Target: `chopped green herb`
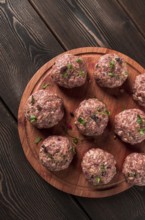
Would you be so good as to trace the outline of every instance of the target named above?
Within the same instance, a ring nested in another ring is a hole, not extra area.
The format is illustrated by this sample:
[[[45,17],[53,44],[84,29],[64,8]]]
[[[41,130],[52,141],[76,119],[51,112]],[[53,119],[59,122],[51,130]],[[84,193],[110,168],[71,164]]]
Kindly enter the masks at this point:
[[[68,64],[67,67],[69,70],[73,69],[73,65],[72,64]]]
[[[144,128],[140,128],[139,131],[140,134],[143,135],[145,134],[145,126]]]
[[[103,113],[105,113],[109,116],[110,115],[110,111],[107,110]]]
[[[32,94],[31,104],[34,105],[35,101],[34,96]]]
[[[82,60],[78,58],[76,61],[78,63],[82,63]]]
[[[49,85],[48,83],[45,83],[42,85],[42,89],[46,89]]]
[[[74,137],[73,138],[73,142],[76,146],[78,143],[78,138]]]
[[[137,115],[137,122],[138,124],[142,124],[143,120],[142,122],[142,119],[140,115]]]
[[[96,182],[99,184],[101,180],[101,178],[100,177],[96,177]]]
[[[128,76],[128,72],[126,71],[125,70],[124,75]]]
[[[83,71],[79,71],[79,76],[85,77],[85,72]]]
[[[30,122],[32,123],[36,121],[37,119],[35,115],[31,115],[30,118]]]
[[[111,72],[107,74],[111,77],[115,77],[115,74]]]
[[[68,78],[68,73],[66,72],[65,71],[62,75],[63,78]]]
[[[42,137],[37,137],[34,142],[36,144],[38,144],[42,139]]]
[[[85,126],[86,122],[84,120],[83,118],[82,120],[81,116],[79,119],[78,117],[78,122],[81,124]]]
[[[115,62],[113,60],[110,62],[110,66],[111,72],[113,70],[115,66]]]

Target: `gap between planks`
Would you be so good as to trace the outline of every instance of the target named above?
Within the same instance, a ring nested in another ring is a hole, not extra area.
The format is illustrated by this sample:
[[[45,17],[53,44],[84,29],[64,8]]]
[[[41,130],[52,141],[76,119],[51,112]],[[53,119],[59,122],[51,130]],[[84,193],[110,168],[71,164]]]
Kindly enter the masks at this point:
[[[138,26],[136,22],[130,15],[128,11],[120,0],[117,0],[117,2],[120,7],[120,9],[121,7],[123,11],[124,9],[124,11],[130,19],[130,20],[137,30],[145,40],[145,36],[141,30]]]
[[[28,0],[28,1],[33,8],[36,12],[45,25],[52,34],[56,39],[60,45],[64,50],[65,52],[67,49],[66,47],[63,43],[55,33],[53,30],[47,23],[39,11],[39,10],[31,0]]]

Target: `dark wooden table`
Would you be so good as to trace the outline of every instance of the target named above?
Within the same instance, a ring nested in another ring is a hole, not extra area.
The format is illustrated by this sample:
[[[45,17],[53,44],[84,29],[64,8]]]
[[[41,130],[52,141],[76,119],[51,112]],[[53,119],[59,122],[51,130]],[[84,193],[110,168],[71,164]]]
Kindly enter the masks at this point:
[[[29,80],[42,65],[58,54],[70,49],[81,47],[92,46],[113,48],[131,57],[145,67],[145,0],[56,0],[0,0],[0,99],[0,198],[0,220],[63,220],[68,219],[72,220],[76,219],[85,220],[91,219],[104,220],[145,220],[145,187],[134,187],[124,192],[112,197],[97,199],[90,199],[73,196],[62,192],[54,188],[43,180],[33,169],[27,161],[22,150],[17,129],[17,118],[18,108],[22,94]]]

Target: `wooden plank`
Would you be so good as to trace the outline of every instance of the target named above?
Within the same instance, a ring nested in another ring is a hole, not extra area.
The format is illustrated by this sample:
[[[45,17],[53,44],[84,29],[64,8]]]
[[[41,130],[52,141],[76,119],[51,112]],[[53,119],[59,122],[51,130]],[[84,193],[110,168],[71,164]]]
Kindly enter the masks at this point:
[[[10,108],[14,115],[17,116],[17,112],[22,93],[27,83],[39,67],[43,65],[47,61],[58,54],[63,51],[63,49],[45,25],[32,7],[27,0],[17,0],[9,1],[4,0],[0,2],[0,30],[1,28],[0,40],[1,44],[0,48],[0,73],[1,77],[0,84],[0,93],[6,103]]]
[[[123,53],[124,53],[139,62],[140,64],[145,66],[145,40],[142,35],[138,31],[130,18],[115,0],[103,0],[89,0],[91,1],[85,0],[74,1],[66,0],[67,1],[59,0],[47,0],[42,3],[38,0],[30,0],[39,13],[43,18],[49,27],[54,31],[56,35],[60,37],[60,41],[65,42],[62,44],[67,44],[68,48],[72,47],[73,41],[76,47],[80,46],[79,40],[78,38],[88,46],[88,43],[86,44],[87,39],[84,41],[80,32],[78,32],[77,27],[82,30],[83,36],[87,37],[89,30],[93,33],[92,38],[93,40],[93,36],[98,37],[100,41],[98,41],[99,45],[103,45],[106,47],[110,47]],[[48,13],[48,8],[52,8],[51,12]],[[77,26],[80,21],[82,25]],[[92,28],[91,30],[89,26]],[[77,33],[76,35],[73,33]],[[135,1],[134,6],[135,8]]]
[[[127,0],[118,0],[118,1],[123,8],[126,12],[131,18],[138,29],[142,34],[144,37],[145,39],[145,24],[144,20],[145,10],[145,1],[143,0],[136,1],[136,0],[129,1]]]
[[[2,103],[0,101],[0,116],[1,114],[0,123],[0,175],[0,219],[19,219],[23,220],[36,219],[46,219],[61,220],[68,219],[72,220],[77,219],[88,219],[88,218],[69,194],[66,194],[54,188],[47,183],[42,180],[35,172],[27,161],[24,155],[20,144],[18,135],[17,130],[17,125]]]
[[[115,196],[106,198],[100,199],[89,200],[84,198],[78,198],[78,200],[83,207],[88,213],[91,217],[93,220],[95,215],[96,219],[103,220],[107,220],[105,219],[112,220],[129,220],[127,219],[136,220],[144,220],[145,218],[145,188],[143,187],[134,187],[126,191]]]
[[[137,61],[142,65],[145,66],[145,40],[138,30],[137,29],[134,24],[130,18],[124,11],[118,2],[114,0],[109,0],[111,1],[105,0],[104,1],[100,0],[95,1],[93,0],[88,1],[86,0],[79,0],[78,3],[81,8],[87,13],[91,20],[93,22],[96,24],[97,28],[99,28],[104,35],[107,41],[111,47],[112,48],[121,52],[124,53]],[[132,7],[135,7],[136,3],[131,1],[132,5]]]
[[[59,40],[63,44],[65,48],[70,49],[81,47],[92,46],[104,46],[104,42],[109,47],[108,43],[105,40],[103,36],[90,20],[89,20],[85,14],[78,5],[77,1],[65,0],[67,1],[61,0],[47,0],[43,1],[43,5],[39,0],[29,0],[33,6],[35,8],[42,18],[47,25],[52,31]]]

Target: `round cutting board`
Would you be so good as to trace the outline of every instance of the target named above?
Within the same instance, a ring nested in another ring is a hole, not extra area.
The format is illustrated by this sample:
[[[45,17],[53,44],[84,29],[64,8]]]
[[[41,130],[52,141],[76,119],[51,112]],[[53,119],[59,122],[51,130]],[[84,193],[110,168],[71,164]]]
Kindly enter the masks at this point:
[[[20,105],[18,115],[18,126],[19,134],[23,150],[27,159],[38,174],[50,184],[63,191],[78,196],[95,198],[111,196],[126,190],[132,186],[127,184],[121,172],[123,162],[126,156],[132,152],[143,152],[143,146],[145,142],[132,146],[122,142],[119,138],[115,136],[113,124],[115,115],[123,110],[131,108],[141,108],[132,100],[132,85],[136,76],[144,72],[144,69],[135,61],[125,55],[113,50],[105,48],[87,47],[89,48],[80,48],[65,52],[81,56],[86,60],[88,72],[88,77],[86,83],[81,87],[70,89],[62,88],[58,86],[51,81],[50,74],[51,69],[55,61],[56,57],[48,62],[38,70],[28,84],[23,94]],[[65,108],[65,115],[63,120],[56,126],[50,129],[39,130],[32,126],[29,121],[26,120],[24,114],[25,105],[28,98],[31,94],[40,89],[46,89],[52,93],[56,93],[63,99]],[[74,141],[77,137],[78,142],[76,145],[76,154],[69,168],[63,171],[57,172],[51,172],[41,165],[39,158],[39,150],[42,142],[35,143],[37,138],[40,137],[44,139],[50,135],[66,135]],[[100,136],[93,138],[86,137],[80,134],[74,124],[74,120],[73,113],[82,100],[95,97],[105,103],[110,113],[110,118],[109,123],[104,133]],[[117,174],[109,184],[98,186],[91,186],[84,177],[81,168],[81,161],[84,153],[94,147],[100,148],[113,154],[117,162]],[[102,88],[98,86],[93,78],[93,74],[96,62],[98,61],[99,57],[107,53],[115,53],[124,58],[128,65],[129,76],[127,80],[121,88],[110,89],[106,88]]]

